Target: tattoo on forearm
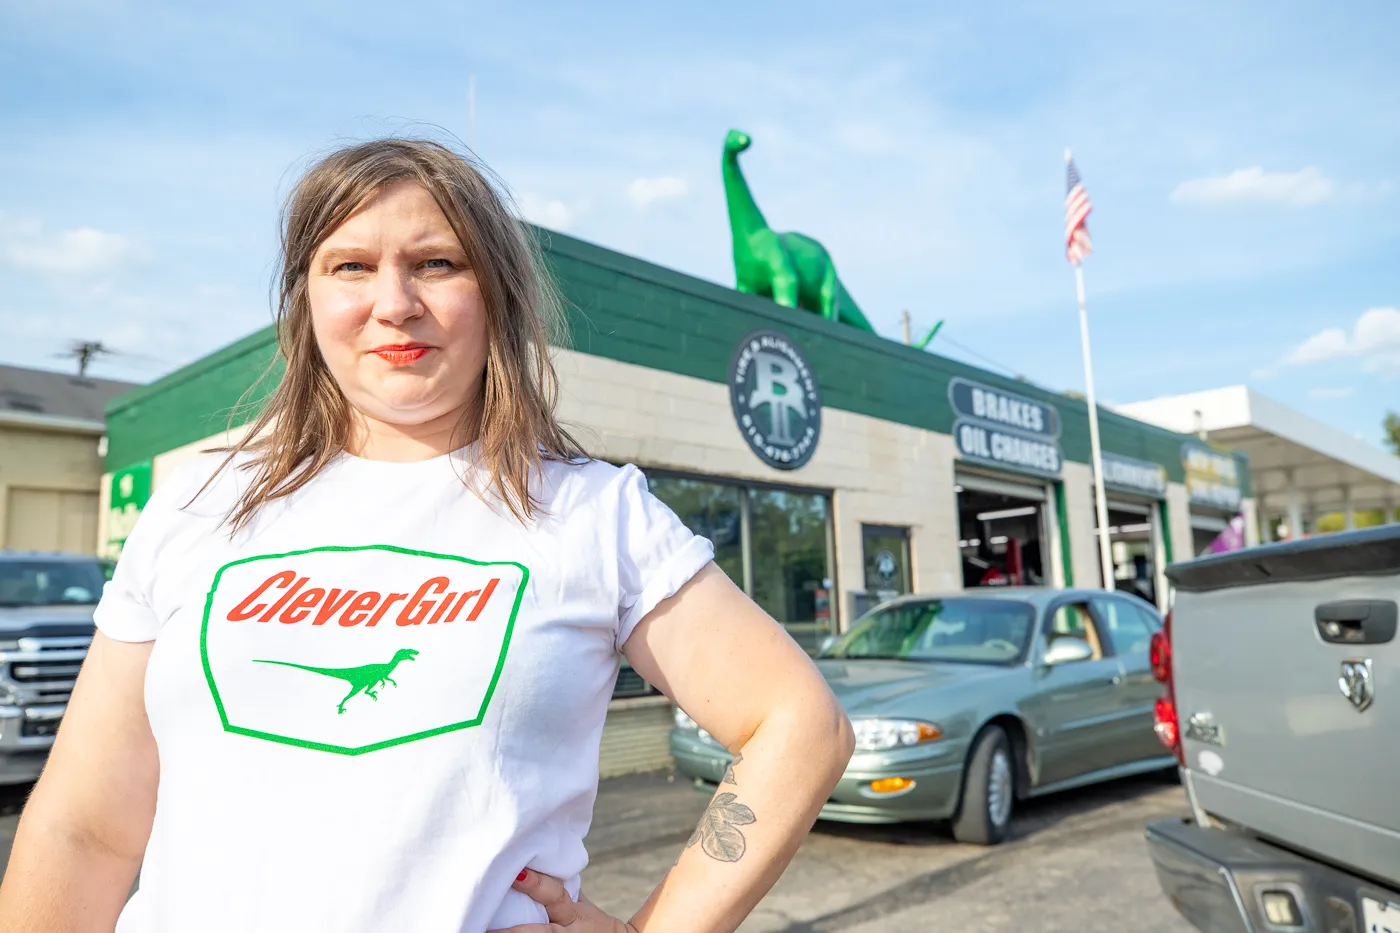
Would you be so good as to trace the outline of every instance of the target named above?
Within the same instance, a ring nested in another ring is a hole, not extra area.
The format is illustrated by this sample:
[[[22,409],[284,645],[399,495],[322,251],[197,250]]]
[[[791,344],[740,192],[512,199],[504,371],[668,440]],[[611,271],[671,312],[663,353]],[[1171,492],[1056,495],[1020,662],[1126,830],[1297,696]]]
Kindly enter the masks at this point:
[[[738,786],[738,782],[735,775],[735,767],[743,761],[743,756],[741,752],[731,761],[721,782]]]
[[[746,849],[746,841],[743,833],[736,827],[756,823],[756,817],[749,807],[737,801],[737,794],[726,792],[717,795],[711,802],[702,816],[696,829],[687,843],[688,848],[700,842],[703,851],[713,859],[726,862],[735,862],[742,858]]]

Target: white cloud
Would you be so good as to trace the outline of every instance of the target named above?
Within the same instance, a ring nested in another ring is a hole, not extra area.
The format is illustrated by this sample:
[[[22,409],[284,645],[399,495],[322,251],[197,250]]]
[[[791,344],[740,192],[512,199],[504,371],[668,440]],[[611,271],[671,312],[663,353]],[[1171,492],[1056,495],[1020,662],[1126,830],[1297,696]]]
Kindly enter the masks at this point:
[[[1170,200],[1176,203],[1211,207],[1229,204],[1278,204],[1291,207],[1313,206],[1334,199],[1337,185],[1313,165],[1294,172],[1266,172],[1258,166],[1233,171],[1225,176],[1193,179],[1182,182],[1171,192]]]
[[[0,260],[13,267],[48,274],[58,274],[67,277],[89,277],[113,270],[127,262],[141,258],[143,252],[133,240],[125,236],[89,227],[80,227],[51,234],[45,233],[40,225],[30,222],[7,223],[8,229],[0,238]]]
[[[632,204],[639,209],[645,209],[655,203],[684,197],[689,192],[689,185],[685,179],[671,176],[662,176],[651,178],[636,178],[628,184],[627,195]]]
[[[1368,310],[1358,317],[1349,334],[1344,328],[1327,328],[1307,338],[1283,358],[1285,365],[1308,365],[1343,359],[1359,359],[1363,370],[1383,372],[1400,376],[1400,308],[1376,308]]]
[[[1316,399],[1339,399],[1348,398],[1354,395],[1355,391],[1354,387],[1315,387],[1307,391],[1308,397]]]
[[[576,218],[576,211],[561,200],[547,198],[528,191],[521,193],[517,200],[521,214],[528,221],[547,228],[562,231],[566,231]]]

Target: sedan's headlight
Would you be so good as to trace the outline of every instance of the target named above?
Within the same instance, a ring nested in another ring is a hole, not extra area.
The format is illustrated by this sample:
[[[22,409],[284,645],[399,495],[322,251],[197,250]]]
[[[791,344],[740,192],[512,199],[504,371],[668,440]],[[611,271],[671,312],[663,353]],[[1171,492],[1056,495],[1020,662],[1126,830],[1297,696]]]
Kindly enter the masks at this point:
[[[677,707],[674,712],[674,720],[676,728],[686,731],[699,731],[699,725],[681,709]]]
[[[943,734],[937,725],[921,721],[897,719],[866,718],[852,720],[856,751],[880,751],[916,745],[941,739]]]

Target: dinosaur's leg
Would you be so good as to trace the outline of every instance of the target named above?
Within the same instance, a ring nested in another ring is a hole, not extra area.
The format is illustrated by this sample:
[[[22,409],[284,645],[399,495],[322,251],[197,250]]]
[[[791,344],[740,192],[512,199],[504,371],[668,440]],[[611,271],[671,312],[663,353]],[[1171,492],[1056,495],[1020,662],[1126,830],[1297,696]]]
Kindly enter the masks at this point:
[[[798,308],[800,280],[791,256],[780,245],[774,244],[769,259],[771,269],[772,297],[775,303],[794,309]]]
[[[338,709],[338,713],[345,713],[344,703],[361,691],[362,687],[358,685],[352,685],[352,689],[350,691],[340,702]]]
[[[393,685],[397,687],[396,682],[390,677],[386,675],[384,679],[387,683]]]
[[[821,314],[823,318],[835,321],[839,320],[840,307],[838,281],[834,264],[828,260],[819,291]]]

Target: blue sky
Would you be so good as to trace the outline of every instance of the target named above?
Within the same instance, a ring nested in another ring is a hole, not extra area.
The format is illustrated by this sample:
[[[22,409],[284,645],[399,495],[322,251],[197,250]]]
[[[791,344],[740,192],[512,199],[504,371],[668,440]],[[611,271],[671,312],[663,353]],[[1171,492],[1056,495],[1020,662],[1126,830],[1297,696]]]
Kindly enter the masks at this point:
[[[943,352],[1063,390],[1083,387],[1072,276],[1062,254],[1063,148],[1071,146],[1096,208],[1090,223],[1097,251],[1085,265],[1100,397],[1116,403],[1240,382],[1373,442],[1400,380],[1400,65],[1392,50],[1400,9],[1388,4],[1182,3],[1148,12],[1121,4],[711,3],[689,9],[658,3],[243,3],[196,11],[191,3],[55,3],[0,6],[0,362],[62,369],[61,350],[75,338],[99,339],[128,354],[98,363],[94,374],[147,381],[266,324],[279,199],[306,160],[341,141],[394,132],[467,132],[467,75],[477,76],[476,149],[506,181],[526,215],[548,226],[721,283],[733,284],[729,235],[718,168],[721,140],[732,125],[755,137],[743,167],[772,226],[814,235],[829,247],[850,291],[882,334],[898,337],[900,309],[910,309],[916,329],[945,318]]]

